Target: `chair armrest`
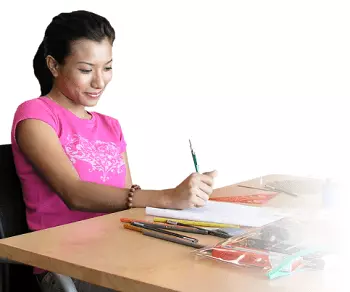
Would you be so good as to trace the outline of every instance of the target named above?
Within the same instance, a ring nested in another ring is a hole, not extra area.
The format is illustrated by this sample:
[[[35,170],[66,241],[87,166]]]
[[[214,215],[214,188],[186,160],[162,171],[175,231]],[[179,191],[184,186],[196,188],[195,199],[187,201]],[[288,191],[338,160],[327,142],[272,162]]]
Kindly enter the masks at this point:
[[[55,273],[53,273],[56,279],[60,284],[63,289],[64,292],[77,292],[75,285],[71,277]],[[0,264],[12,264],[25,265],[22,263],[18,262],[3,258],[0,258]]]
[[[25,265],[22,263],[18,262],[3,258],[0,257],[0,264],[12,264]]]
[[[55,273],[53,273],[56,279],[60,284],[63,289],[64,292],[77,292],[77,290],[73,281],[71,278],[71,277]]]

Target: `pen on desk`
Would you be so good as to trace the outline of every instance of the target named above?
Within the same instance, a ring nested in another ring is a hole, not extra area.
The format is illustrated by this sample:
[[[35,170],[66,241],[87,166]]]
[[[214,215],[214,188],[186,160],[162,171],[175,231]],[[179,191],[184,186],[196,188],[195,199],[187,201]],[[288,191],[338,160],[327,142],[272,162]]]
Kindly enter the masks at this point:
[[[262,188],[250,186],[238,184],[237,186],[240,187],[244,188],[253,189],[265,191],[272,191],[266,188]]]
[[[206,230],[207,234],[217,236],[223,238],[227,238],[232,237],[227,232],[220,230],[208,230],[203,228],[190,225],[178,222],[171,220],[167,220],[166,223],[181,226],[193,227],[204,232],[205,232]]]
[[[194,226],[187,224],[179,222],[172,220],[168,219],[170,220],[166,220],[166,223],[169,224],[180,226],[192,227],[197,229],[199,230],[206,231],[208,234],[208,230],[206,229],[195,226]]]
[[[298,195],[294,193],[278,188],[271,186],[266,184],[265,187],[275,192],[279,192],[287,194],[294,197],[298,197]]]
[[[160,239],[187,246],[193,247],[199,249],[204,247],[206,246],[196,243],[175,237],[162,234],[158,232],[154,232],[149,230],[143,229],[139,227],[134,226],[128,223],[124,223],[124,228],[136,231],[141,232],[143,235]]]
[[[199,172],[198,167],[196,156],[195,152],[194,152],[192,147],[191,140],[189,140],[190,148],[194,164],[196,172]]]
[[[169,224],[159,223],[154,223],[144,220],[133,219],[125,218],[120,218],[121,222],[126,223],[138,222],[142,223],[146,223],[148,226],[156,228],[163,229],[178,231],[188,233],[198,234],[202,234],[204,235],[208,234],[207,230],[200,230],[195,227],[189,227],[173,225]]]
[[[173,236],[187,240],[195,243],[198,242],[198,239],[191,237],[186,236],[176,233],[153,227],[150,226],[146,223],[136,222],[132,222],[131,225],[147,229],[165,234],[172,236]]]

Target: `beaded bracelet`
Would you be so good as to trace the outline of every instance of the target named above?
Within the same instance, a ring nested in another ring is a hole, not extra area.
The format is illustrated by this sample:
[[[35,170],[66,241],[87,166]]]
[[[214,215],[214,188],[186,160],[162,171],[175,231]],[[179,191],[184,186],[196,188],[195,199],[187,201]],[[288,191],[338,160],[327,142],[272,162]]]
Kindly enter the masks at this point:
[[[132,185],[129,191],[127,201],[127,205],[126,203],[128,209],[132,208],[132,204],[134,192],[141,189],[139,185],[133,184],[135,185]]]

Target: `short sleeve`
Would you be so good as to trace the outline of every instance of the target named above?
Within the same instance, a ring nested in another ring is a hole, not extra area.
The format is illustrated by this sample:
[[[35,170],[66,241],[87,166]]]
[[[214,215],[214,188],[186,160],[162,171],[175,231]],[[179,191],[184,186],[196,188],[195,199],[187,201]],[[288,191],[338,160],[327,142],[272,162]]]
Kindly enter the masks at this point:
[[[114,119],[114,122],[117,133],[118,138],[120,145],[121,150],[120,148],[121,153],[125,152],[126,150],[126,144],[127,146],[124,136],[123,131],[119,122],[117,119]]]
[[[19,123],[24,120],[29,119],[36,119],[46,123],[52,127],[58,133],[58,122],[57,118],[50,107],[42,100],[38,98],[39,99],[34,99],[26,101],[19,105],[15,113],[12,126],[11,137],[12,143],[16,143],[16,129]]]

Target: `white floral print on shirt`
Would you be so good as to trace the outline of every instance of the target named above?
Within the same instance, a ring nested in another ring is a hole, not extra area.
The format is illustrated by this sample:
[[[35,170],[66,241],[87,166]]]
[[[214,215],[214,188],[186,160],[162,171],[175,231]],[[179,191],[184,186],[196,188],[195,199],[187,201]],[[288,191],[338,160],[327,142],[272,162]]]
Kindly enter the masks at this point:
[[[101,172],[101,180],[104,182],[108,181],[110,177],[110,173],[115,173],[120,174],[123,170],[122,168],[125,164],[120,152],[120,148],[115,143],[111,142],[106,142],[98,140],[94,141],[90,141],[83,137],[77,134],[67,137],[68,142],[64,146],[66,152],[72,163],[75,164],[77,160],[83,161],[91,164],[91,168],[89,171],[93,172],[96,171]]]

